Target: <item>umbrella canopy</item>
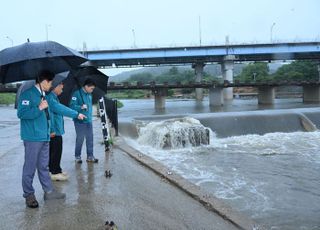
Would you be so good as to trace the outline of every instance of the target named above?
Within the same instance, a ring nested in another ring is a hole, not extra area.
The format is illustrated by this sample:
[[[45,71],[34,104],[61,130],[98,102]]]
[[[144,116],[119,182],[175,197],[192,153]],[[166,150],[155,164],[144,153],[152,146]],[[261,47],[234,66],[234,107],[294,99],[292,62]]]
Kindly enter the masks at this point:
[[[76,68],[87,60],[85,57],[76,51],[62,45],[56,42],[50,41],[43,42],[29,42],[0,51],[0,83],[4,84],[17,81],[35,79],[42,70],[48,70],[56,74],[64,71],[68,71],[73,68]]]
[[[104,96],[107,92],[108,76],[103,73],[94,67],[92,66],[86,66],[70,71],[70,72],[67,78],[64,82],[64,88],[63,92],[59,97],[60,102],[68,107],[70,102],[73,92],[78,89],[82,87],[86,79],[92,79],[96,84],[96,86],[92,94],[93,94],[93,103],[96,103],[99,99],[100,97]]]
[[[16,94],[15,103],[15,109],[17,109],[17,104],[19,100],[20,95],[25,91],[30,88],[34,86],[36,83],[36,81],[34,80],[27,80],[29,81],[24,81],[18,89]],[[51,91],[53,89],[66,79],[69,73],[69,71],[67,71],[55,75],[54,79],[53,79]]]

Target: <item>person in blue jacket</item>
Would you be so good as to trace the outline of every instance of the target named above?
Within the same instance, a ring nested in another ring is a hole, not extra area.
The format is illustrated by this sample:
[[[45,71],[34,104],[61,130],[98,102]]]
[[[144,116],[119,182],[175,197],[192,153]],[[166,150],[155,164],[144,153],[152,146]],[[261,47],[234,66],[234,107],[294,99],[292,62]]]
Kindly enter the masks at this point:
[[[49,158],[49,170],[51,174],[51,179],[55,181],[63,181],[68,180],[68,176],[66,172],[63,172],[60,165],[61,161],[62,152],[63,146],[63,142],[62,135],[65,133],[64,128],[64,123],[63,116],[67,116],[76,119],[83,120],[86,116],[82,114],[65,106],[59,102],[58,96],[62,93],[63,89],[63,84],[59,78],[55,77],[52,84],[52,91],[47,95],[47,99],[49,104],[50,110],[50,119],[51,123],[50,132]]]
[[[22,176],[23,197],[25,198],[27,207],[34,208],[38,208],[38,202],[34,194],[35,191],[32,185],[34,176],[37,169],[37,171],[39,180],[44,191],[44,200],[60,199],[64,199],[66,194],[58,192],[54,188],[49,173],[48,167],[49,157],[50,123],[50,109],[44,93],[50,89],[54,75],[51,71],[43,70],[36,79],[36,84],[22,93],[19,98],[18,103],[17,115],[20,120],[21,138],[23,140],[25,152]]]
[[[82,163],[81,155],[81,151],[84,139],[86,139],[87,160],[86,161],[90,163],[97,163],[98,159],[94,157],[93,152],[93,138],[92,115],[92,93],[96,85],[94,81],[90,79],[86,79],[82,87],[74,92],[70,103],[70,107],[75,110],[82,113],[87,117],[81,121],[77,119],[73,119],[76,133],[75,157],[76,163]]]

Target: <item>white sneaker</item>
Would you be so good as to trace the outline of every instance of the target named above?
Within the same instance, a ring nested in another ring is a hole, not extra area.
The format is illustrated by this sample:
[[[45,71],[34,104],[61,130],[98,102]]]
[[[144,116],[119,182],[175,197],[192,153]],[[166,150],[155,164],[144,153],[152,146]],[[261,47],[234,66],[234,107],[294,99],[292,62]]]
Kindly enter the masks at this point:
[[[68,173],[66,172],[62,172],[62,174],[68,177]]]
[[[51,174],[51,180],[56,181],[64,181],[68,180],[68,176],[63,174],[64,173],[60,173],[58,174]]]

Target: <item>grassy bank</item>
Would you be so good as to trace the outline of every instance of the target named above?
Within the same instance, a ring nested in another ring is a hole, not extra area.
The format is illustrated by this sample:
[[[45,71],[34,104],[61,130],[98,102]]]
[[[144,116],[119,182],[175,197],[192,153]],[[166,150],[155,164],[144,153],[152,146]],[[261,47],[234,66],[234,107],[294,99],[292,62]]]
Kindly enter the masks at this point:
[[[122,108],[124,106],[122,102],[118,100],[117,101],[117,108]]]
[[[14,104],[15,102],[15,95],[17,94],[13,93],[0,93],[0,105],[7,105]]]
[[[107,95],[108,95],[108,98],[121,99],[137,99],[150,98],[153,96],[151,91],[149,90],[119,90],[117,91],[109,91]],[[168,98],[172,97],[177,90],[169,89],[167,93],[168,93],[167,96]]]
[[[124,99],[138,99],[143,98],[150,97],[151,92],[150,91],[142,90],[120,90],[118,91],[108,92],[107,96],[109,97],[107,98]]]

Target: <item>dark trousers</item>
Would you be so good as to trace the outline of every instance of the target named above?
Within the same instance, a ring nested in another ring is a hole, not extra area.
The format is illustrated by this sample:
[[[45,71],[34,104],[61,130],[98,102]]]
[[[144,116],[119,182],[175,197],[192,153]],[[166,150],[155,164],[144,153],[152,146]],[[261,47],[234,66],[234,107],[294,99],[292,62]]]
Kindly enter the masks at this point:
[[[33,181],[36,170],[37,170],[39,179],[43,189],[45,192],[49,192],[53,190],[53,186],[50,178],[48,169],[49,147],[49,142],[38,142],[24,141],[25,152],[25,156],[23,168],[22,183],[24,193],[23,195],[25,198],[34,193],[35,191],[33,185]]]
[[[76,137],[75,156],[76,158],[80,158],[81,156],[81,151],[84,140],[85,138],[86,140],[86,144],[87,158],[92,158],[93,156],[93,128],[92,123],[84,123],[74,122],[75,129],[76,133]]]
[[[56,136],[52,138],[50,138],[50,139],[49,166],[49,171],[53,174],[57,174],[62,173],[62,170],[60,166],[61,159],[62,153],[62,147],[63,145],[62,136]]]

